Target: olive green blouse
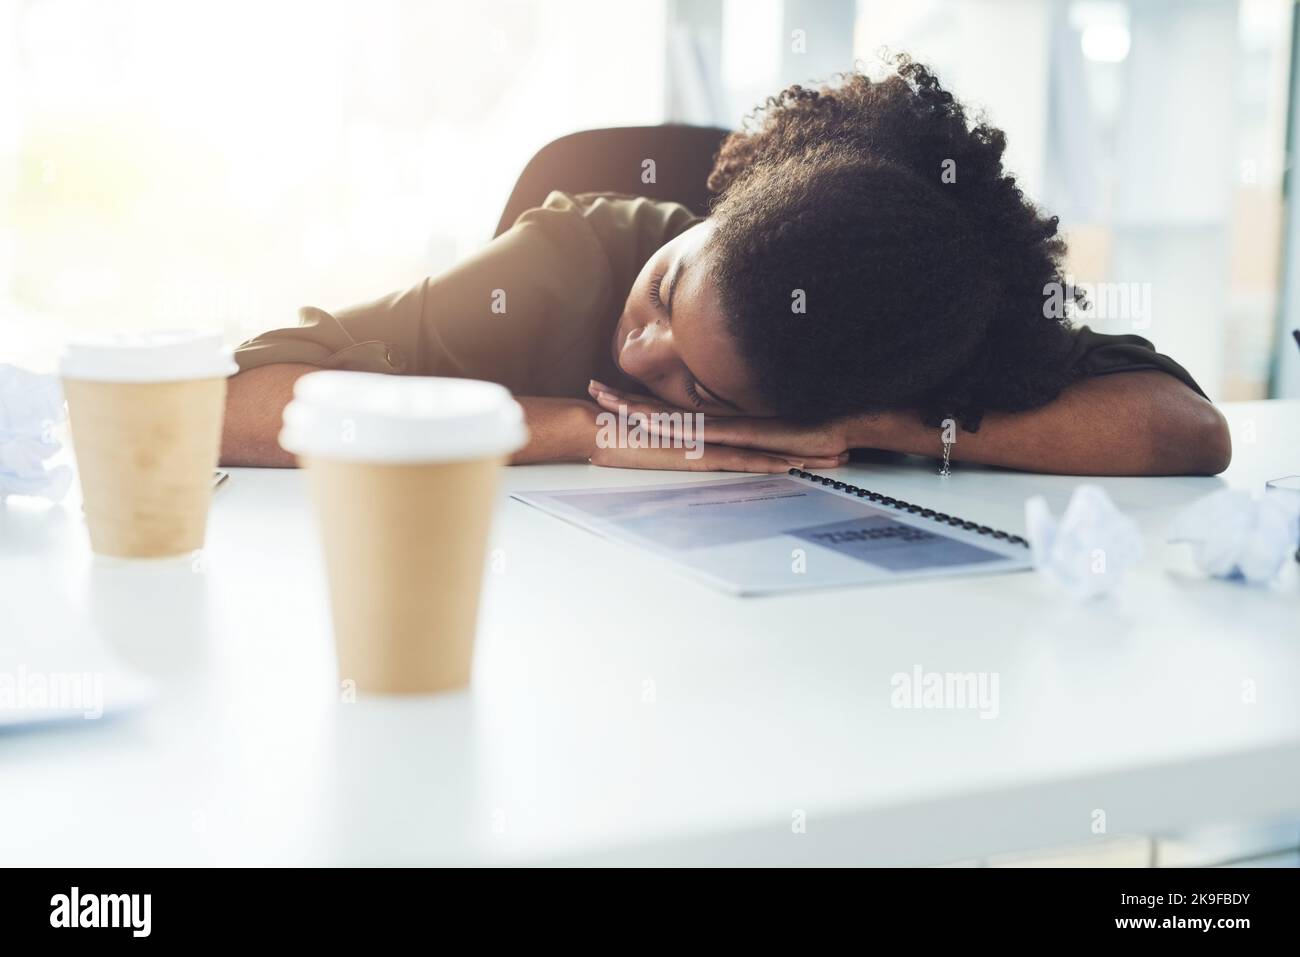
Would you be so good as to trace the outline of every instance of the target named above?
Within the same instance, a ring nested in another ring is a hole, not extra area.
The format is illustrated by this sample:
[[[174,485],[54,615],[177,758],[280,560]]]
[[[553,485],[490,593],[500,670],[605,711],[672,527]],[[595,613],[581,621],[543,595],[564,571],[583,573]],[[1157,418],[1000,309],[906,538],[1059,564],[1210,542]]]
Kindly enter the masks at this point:
[[[699,220],[681,204],[607,193],[571,194],[552,192],[541,207],[524,212],[509,231],[448,271],[380,299],[332,313],[311,306],[300,310],[298,326],[266,332],[240,345],[234,355],[241,370],[273,363],[302,363],[330,369],[475,378],[499,382],[517,395],[586,398],[589,379],[617,381],[611,356],[611,337],[627,296],[642,266],[657,249]],[[1075,361],[1086,375],[1156,369],[1173,375],[1204,396],[1199,386],[1182,367],[1139,336],[1097,334],[1085,326],[1075,331]]]

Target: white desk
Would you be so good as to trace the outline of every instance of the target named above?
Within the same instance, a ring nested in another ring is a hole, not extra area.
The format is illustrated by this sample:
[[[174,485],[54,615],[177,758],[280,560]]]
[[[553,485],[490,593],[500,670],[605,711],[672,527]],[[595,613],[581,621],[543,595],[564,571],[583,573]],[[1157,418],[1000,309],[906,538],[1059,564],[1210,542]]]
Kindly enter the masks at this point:
[[[473,691],[434,698],[337,703],[322,567],[299,473],[239,469],[215,498],[204,562],[125,563],[91,558],[75,500],[55,509],[0,508],[0,668],[40,646],[66,663],[105,647],[161,680],[155,704],[127,717],[0,736],[0,864],[477,863],[538,861],[928,863],[1091,839],[1094,809],[1104,809],[1110,835],[1300,813],[1300,588],[1295,570],[1273,591],[1198,579],[1181,549],[1163,545],[1163,527],[1178,508],[1222,483],[1248,488],[1300,469],[1300,401],[1231,405],[1236,461],[1224,478],[1116,479],[1101,482],[1148,534],[1148,560],[1115,599],[1074,606],[1035,574],[960,579],[736,600],[666,571],[658,561],[503,498],[493,538],[506,566],[487,578]],[[841,469],[851,481],[1010,530],[1023,529],[1022,499],[1041,490],[1059,513],[1076,481],[961,467],[945,482],[915,460]],[[919,665],[928,671],[997,672],[1001,714],[891,708],[890,677]],[[679,481],[690,476],[566,466],[508,469],[508,487],[531,488]],[[791,833],[795,811],[806,813],[806,834]],[[1242,702],[1245,680],[1255,682],[1255,704]]]

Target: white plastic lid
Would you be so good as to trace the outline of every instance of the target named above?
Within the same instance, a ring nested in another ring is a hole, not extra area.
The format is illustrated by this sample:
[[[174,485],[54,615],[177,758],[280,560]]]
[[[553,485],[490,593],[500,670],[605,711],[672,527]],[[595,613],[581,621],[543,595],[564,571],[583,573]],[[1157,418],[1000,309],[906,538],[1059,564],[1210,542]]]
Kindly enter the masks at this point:
[[[407,376],[330,370],[310,373],[296,380],[293,400],[285,407],[279,441],[286,450],[300,455],[397,464],[451,461],[510,454],[525,445],[528,436],[522,409],[506,388],[494,383],[467,379]]]
[[[165,330],[80,338],[71,341],[66,345],[60,366],[60,376],[70,379],[109,382],[154,382],[226,377],[238,371],[229,348],[224,346],[220,334],[195,330]]]

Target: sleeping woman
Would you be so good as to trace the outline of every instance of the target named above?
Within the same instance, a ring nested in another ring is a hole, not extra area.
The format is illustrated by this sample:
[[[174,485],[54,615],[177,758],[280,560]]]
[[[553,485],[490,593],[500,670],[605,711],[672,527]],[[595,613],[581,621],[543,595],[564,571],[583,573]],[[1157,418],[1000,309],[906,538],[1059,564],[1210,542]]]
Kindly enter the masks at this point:
[[[725,139],[707,183],[715,199],[703,219],[679,204],[614,194],[553,194],[480,252],[448,271],[379,300],[334,313],[304,308],[298,326],[266,332],[236,350],[240,372],[230,382],[222,456],[226,465],[289,466],[294,461],[275,440],[296,377],[319,368],[486,379],[509,387],[524,409],[532,438],[513,463],[586,461],[612,467],[770,472],[841,465],[856,448],[940,456],[948,439],[953,459],[1031,471],[1099,475],[1215,474],[1227,467],[1231,453],[1226,422],[1185,369],[1135,335],[1105,335],[1071,325],[1067,305],[1080,299],[1064,279],[1057,221],[1032,206],[1003,167],[1004,132],[968,121],[963,108],[924,66],[900,57],[884,80],[851,72],[824,89],[789,88],[760,107],[749,125]],[[665,435],[655,448],[610,447],[599,439],[603,412],[696,412],[704,414],[703,454],[684,455]]]

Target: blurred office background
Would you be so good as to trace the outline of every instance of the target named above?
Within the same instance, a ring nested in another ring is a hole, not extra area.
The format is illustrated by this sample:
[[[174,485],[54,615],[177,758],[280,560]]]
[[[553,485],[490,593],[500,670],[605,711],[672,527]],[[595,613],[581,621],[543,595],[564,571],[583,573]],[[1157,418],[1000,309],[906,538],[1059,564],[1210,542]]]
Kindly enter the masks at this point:
[[[908,52],[937,69],[943,83],[1009,133],[1008,161],[1031,196],[1060,215],[1071,242],[1070,272],[1078,281],[1150,284],[1150,315],[1082,319],[1107,332],[1137,331],[1183,362],[1216,400],[1300,394],[1300,357],[1283,332],[1300,324],[1300,291],[1292,292],[1287,259],[1300,260],[1300,242],[1288,237],[1285,192],[1295,42],[1291,0],[592,0],[437,2],[416,0],[0,0],[0,360],[51,369],[61,341],[72,330],[206,324],[221,326],[232,343],[270,326],[292,324],[301,304],[333,307],[376,296],[450,264],[487,241],[515,178],[537,147],[575,129],[674,121],[735,127],[758,100],[787,84],[822,78],[888,50]]]

